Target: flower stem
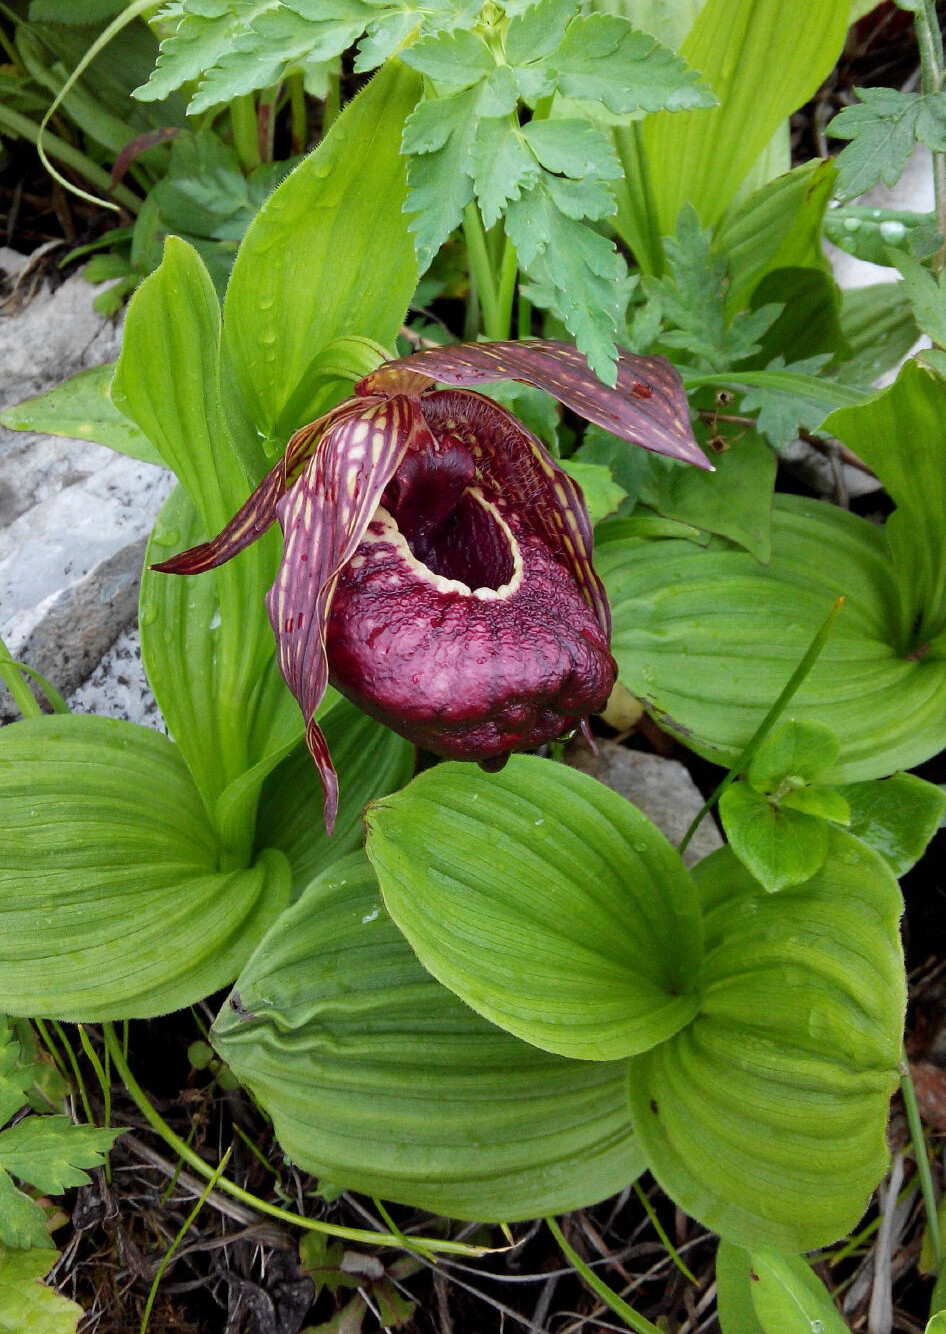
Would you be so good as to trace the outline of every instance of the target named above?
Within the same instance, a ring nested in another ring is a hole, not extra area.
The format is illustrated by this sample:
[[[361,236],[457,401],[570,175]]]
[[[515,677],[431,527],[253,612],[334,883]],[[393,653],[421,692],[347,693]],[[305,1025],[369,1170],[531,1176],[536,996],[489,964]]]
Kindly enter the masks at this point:
[[[307,114],[303,76],[299,71],[288,76],[287,81],[290,103],[291,145],[291,154],[296,155],[302,154],[306,149],[308,137]]]
[[[685,851],[701,822],[728,788],[745,770],[761,744],[773,728],[809,673],[825,645],[845,601],[842,595],[837,600],[825,620],[816,633],[804,656],[732,767],[695,816],[678,847],[680,855]]]
[[[340,114],[341,108],[341,79],[340,64],[336,66],[328,75],[329,84],[328,90],[323,106],[321,131],[323,138]]]
[[[566,1240],[556,1220],[549,1216],[545,1221],[563,1253],[583,1280],[612,1311],[623,1319],[628,1327],[637,1334],[662,1334],[658,1327],[637,1312],[616,1293],[611,1290],[582,1260]]]
[[[471,201],[466,207],[464,213],[463,231],[466,242],[471,272],[478,296],[482,315],[482,329],[490,340],[504,336],[495,332],[499,325],[499,309],[484,229],[477,205]]]
[[[946,82],[943,47],[934,0],[921,0],[915,11],[914,21],[921,63],[921,85],[923,93],[929,95],[939,93]],[[938,229],[943,240],[932,262],[933,271],[940,273],[946,264],[946,154],[933,149],[932,160],[935,203]]]
[[[510,338],[512,324],[512,315],[518,271],[517,257],[513,243],[506,237],[500,271],[497,304],[497,330],[493,337],[502,341]]]
[[[185,1163],[206,1180],[212,1179],[219,1170],[211,1166],[174,1132],[149,1101],[131,1071],[113,1025],[106,1022],[103,1026],[103,1037],[113,1063],[128,1093],[148,1123]],[[219,1176],[215,1187],[261,1213],[297,1227],[365,1244],[399,1246],[402,1242],[392,1234],[345,1227],[306,1217],[283,1209],[253,1195],[223,1176]],[[490,1253],[491,1249],[439,1238],[411,1238],[419,1248],[444,1253],[477,1256]]]
[[[276,83],[261,93],[257,115],[258,128],[257,133],[259,155],[262,163],[273,162],[276,110],[281,84]]]
[[[229,105],[233,142],[244,171],[247,175],[260,166],[262,161],[259,149],[259,136],[256,104],[253,94],[249,93],[233,98]]]
[[[901,1053],[900,1068],[900,1082],[921,1190],[927,1217],[927,1225],[938,1278],[943,1274],[944,1254],[934,1187],[921,1119],[908,1059],[905,1050]]]
[[[25,139],[38,146],[41,134],[44,152],[77,172],[92,185],[103,192],[107,192],[130,213],[137,214],[141,208],[142,202],[131,190],[121,184],[112,187],[109,174],[80,150],[48,130],[43,130],[30,119],[10,107],[0,104],[0,128]],[[106,201],[94,201],[109,207],[115,207]],[[71,190],[76,189],[67,182]]]

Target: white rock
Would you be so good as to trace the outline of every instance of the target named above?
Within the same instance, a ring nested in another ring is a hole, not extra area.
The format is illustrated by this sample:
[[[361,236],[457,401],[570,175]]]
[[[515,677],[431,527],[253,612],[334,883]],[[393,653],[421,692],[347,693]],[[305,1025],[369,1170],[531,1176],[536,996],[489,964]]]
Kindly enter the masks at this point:
[[[599,780],[630,801],[650,819],[675,846],[681,841],[692,820],[703,805],[703,797],[684,765],[677,761],[649,753],[632,750],[612,741],[598,740],[599,754],[596,758],[584,742],[574,741],[566,751],[567,762],[573,767]],[[723,845],[720,834],[710,815],[702,822],[683,856],[685,864],[692,866]]]
[[[121,634],[86,681],[66,698],[72,712],[119,718],[167,732],[166,727],[150,688],[141,659],[139,632],[136,626]]]

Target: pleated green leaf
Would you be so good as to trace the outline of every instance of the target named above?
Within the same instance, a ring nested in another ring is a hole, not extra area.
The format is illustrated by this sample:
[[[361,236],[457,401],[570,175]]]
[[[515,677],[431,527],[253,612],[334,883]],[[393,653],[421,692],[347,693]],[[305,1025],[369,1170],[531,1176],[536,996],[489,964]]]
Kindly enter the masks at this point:
[[[695,871],[705,913],[706,953],[700,979],[703,995],[699,1016],[680,1034],[631,1062],[631,1111],[649,1166],[666,1192],[693,1217],[738,1244],[806,1251],[832,1242],[856,1224],[888,1162],[885,1132],[889,1096],[895,1088],[906,991],[897,923],[903,905],[896,883],[881,858],[845,832],[832,829],[829,857],[815,878],[769,896],[726,848],[703,861]]]
[[[680,1029],[696,1011],[694,985],[701,952],[699,911],[690,876],[663,834],[626,800],[582,773],[535,757],[514,756],[500,774],[488,775],[470,765],[451,763],[424,772],[402,791],[368,808],[366,851],[378,875],[387,908],[427,969],[479,1013],[536,1046],[576,1058],[606,1060],[643,1050]]]
[[[139,601],[142,655],[150,683],[169,728],[224,839],[237,850],[252,843],[255,802],[264,778],[302,735],[302,722],[296,704],[279,674],[275,659],[274,642],[265,607],[265,594],[275,574],[280,549],[279,534],[273,530],[224,568],[185,578],[153,571],[147,566],[165,559],[171,550],[185,549],[202,541],[207,533],[185,491],[178,487],[165,502],[149,542]],[[232,809],[219,808],[226,791],[235,796],[234,784],[246,785],[246,775],[256,770],[241,801]]]
[[[700,73],[719,99],[719,106],[706,110],[656,114],[644,121],[643,134],[651,176],[654,206],[662,235],[673,235],[682,204],[692,203],[705,226],[714,224],[727,208],[736,191],[781,124],[795,110],[812,96],[833,66],[842,47],[849,21],[849,0],[809,0],[801,24],[796,9],[780,0],[707,0],[680,49],[681,56]],[[777,77],[759,78],[759,70],[778,71]]]
[[[402,210],[406,193],[405,166],[399,150],[404,121],[420,95],[422,80],[418,74],[393,60],[371,80],[343,112],[317,150],[300,164],[267,200],[248,230],[234,264],[225,302],[224,339],[228,363],[254,428],[269,438],[313,360],[339,335],[358,334],[392,347],[418,277],[414,249]],[[260,475],[267,462],[263,457],[256,465]],[[289,430],[309,419],[304,415]]]
[[[212,1032],[215,1047],[272,1116],[279,1141],[290,1158],[323,1182],[458,1217],[485,1220],[518,1219],[585,1206],[618,1191],[643,1170],[641,1157],[628,1123],[625,1062],[575,1062],[540,1051],[484,1021],[426,973],[382,906],[376,879],[362,855],[356,853],[314,882],[268,933],[244,969]]]
[[[156,1015],[190,1004],[232,981],[262,933],[288,900],[289,870],[281,854],[270,850],[249,870],[218,871],[218,846],[195,787],[177,748],[164,736],[130,723],[84,715],[56,715],[14,724],[0,731],[0,775],[4,814],[0,838],[0,1011],[15,1015],[45,1015],[81,1022]]]
[[[98,442],[118,452],[145,462],[166,466],[161,455],[139,428],[115,408],[111,400],[110,387],[116,363],[107,364],[82,371],[50,390],[5,410],[0,416],[0,423],[12,430],[25,430]]]
[[[822,779],[832,783],[881,777],[924,761],[946,745],[946,663],[932,654],[913,659],[898,650],[899,596],[882,530],[842,509],[794,497],[777,497],[773,516],[771,561],[763,566],[746,553],[714,547],[704,550],[687,541],[643,542],[625,539],[616,525],[614,541],[607,541],[608,524],[601,531],[595,562],[610,598],[614,619],[612,646],[625,684],[673,731],[697,752],[726,766],[733,763],[803,657],[817,629],[840,594],[847,600],[826,646],[791,704],[793,717],[818,721],[833,729],[841,741],[840,759]]]
[[[307,749],[302,744],[270,775],[262,791],[257,822],[257,847],[275,847],[285,854],[292,870],[294,893],[300,892],[312,879],[342,857],[360,848],[364,840],[363,812],[368,802],[403,787],[413,775],[417,754],[411,744],[365,714],[341,696],[325,717],[322,728],[339,777],[339,810],[333,835],[327,836],[321,816],[323,798],[320,781]]]
[[[850,446],[879,476],[898,508],[884,526],[902,596],[900,639],[904,651],[920,651],[946,627],[946,426],[946,387],[940,377],[908,360],[893,386],[865,403],[833,413],[824,423],[824,429]]]

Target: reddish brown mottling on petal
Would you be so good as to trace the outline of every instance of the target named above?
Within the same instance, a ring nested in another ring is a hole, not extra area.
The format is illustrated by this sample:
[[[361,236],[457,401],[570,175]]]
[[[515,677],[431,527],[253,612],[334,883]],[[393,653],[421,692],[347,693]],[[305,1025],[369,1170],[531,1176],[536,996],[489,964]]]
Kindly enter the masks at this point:
[[[387,397],[402,394],[416,398],[435,383],[437,377],[410,369],[406,363],[410,359],[387,363],[357,383],[354,387],[355,396],[377,395]]]
[[[579,486],[555,463],[539,440],[512,414],[492,400],[468,390],[442,390],[426,395],[421,404],[425,418],[436,435],[456,433],[474,458],[478,475],[489,491],[502,496],[507,505],[517,510],[533,530],[541,534],[553,555],[557,556],[570,570],[606,637],[610,636],[610,610],[604,590],[592,564],[593,532]]]
[[[433,443],[416,400],[402,396],[367,404],[363,402],[327,430],[298,480],[278,504],[278,517],[284,533],[284,551],[277,577],[267,597],[267,607],[276,638],[280,670],[301,708],[307,724],[306,740],[323,784],[327,828],[337,797],[337,780],[323,736],[313,720],[329,681],[325,645],[325,629],[339,574],[356,550],[388,484],[409,445],[432,449]]]
[[[151,566],[157,572],[185,575],[199,574],[225,563],[261,537],[276,519],[278,502],[285,492],[285,464],[281,461],[268,472],[260,484],[221,532],[212,540],[198,545],[166,561]]]
[[[590,370],[583,355],[571,344],[553,340],[527,340],[456,345],[424,350],[402,360],[382,366],[356,388],[356,393],[369,384],[375,393],[394,370],[406,370],[457,387],[484,384],[507,378],[519,380],[543,389],[584,418],[645,449],[685,461],[705,470],[714,470],[692,435],[687,399],[678,372],[664,357],[641,357],[619,349],[617,385],[613,388],[603,384]]]

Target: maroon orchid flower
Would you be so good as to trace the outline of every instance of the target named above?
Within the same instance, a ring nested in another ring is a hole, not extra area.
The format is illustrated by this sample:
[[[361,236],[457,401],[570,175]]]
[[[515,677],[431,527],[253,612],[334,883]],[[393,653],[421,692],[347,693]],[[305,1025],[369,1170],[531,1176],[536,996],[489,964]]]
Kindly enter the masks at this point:
[[[462,345],[432,349],[383,365],[355,386],[354,396],[293,436],[284,455],[217,538],[152,568],[174,574],[198,574],[232,558],[280,519],[285,552],[267,604],[277,643],[280,668],[306,719],[306,741],[324,786],[326,826],[331,833],[337,809],[337,777],[315,714],[329,682],[362,708],[405,737],[443,756],[500,767],[511,752],[533,748],[581,724],[605,705],[617,672],[609,651],[610,617],[606,596],[591,563],[592,533],[581,491],[532,434],[503,407],[465,386],[514,377],[547,391],[583,417],[646,449],[710,468],[693,438],[682,383],[667,360],[620,354],[616,388],[599,383],[575,348],[554,341]]]

